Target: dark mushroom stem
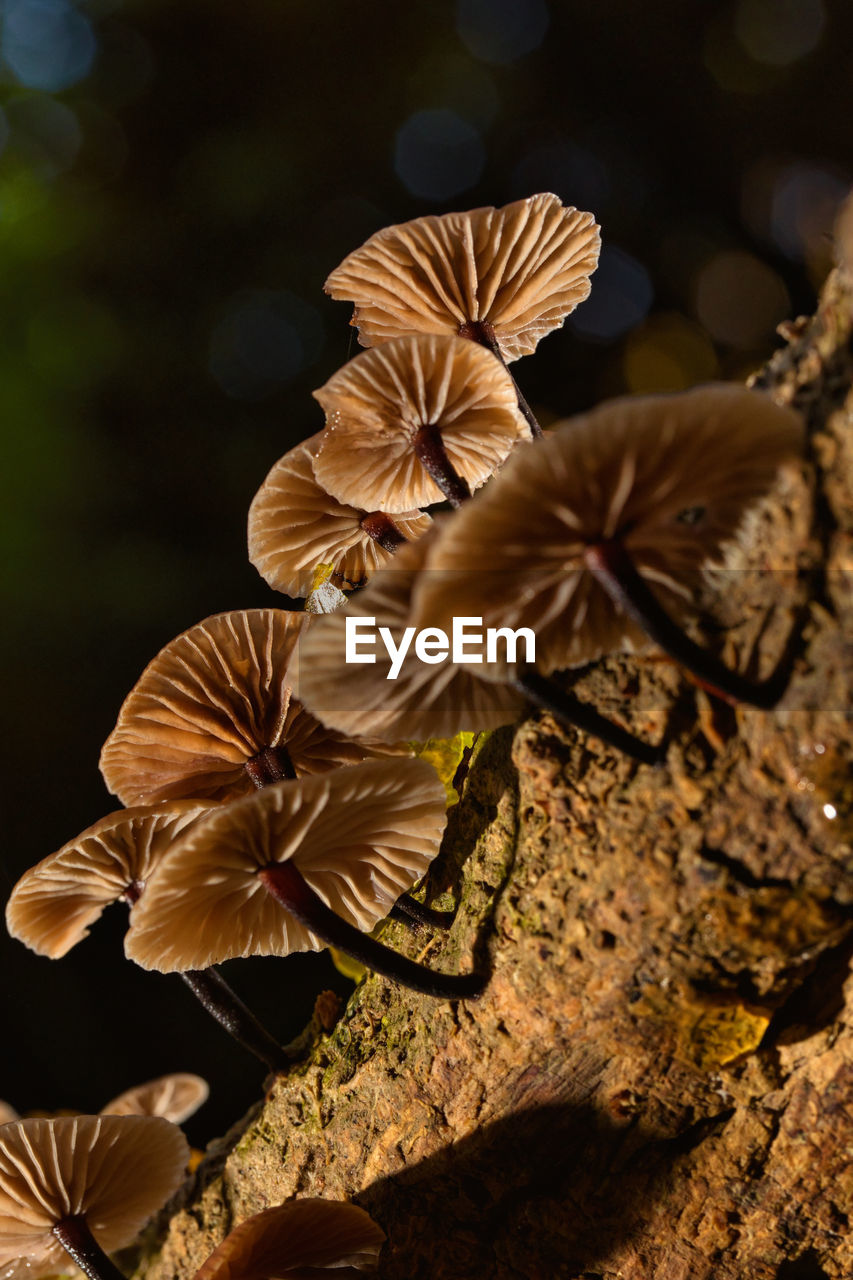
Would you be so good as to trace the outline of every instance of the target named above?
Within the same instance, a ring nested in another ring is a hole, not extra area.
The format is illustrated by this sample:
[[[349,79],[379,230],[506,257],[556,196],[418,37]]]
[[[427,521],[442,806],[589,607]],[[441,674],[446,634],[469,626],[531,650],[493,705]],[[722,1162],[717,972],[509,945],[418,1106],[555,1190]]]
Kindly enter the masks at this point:
[[[192,970],[179,973],[180,977],[206,1010],[235,1040],[267,1066],[270,1071],[281,1072],[288,1066],[289,1057],[258,1021],[248,1008],[239,998],[215,967],[210,967],[204,970]]]
[[[537,707],[548,711],[557,718],[579,728],[641,763],[656,766],[662,764],[665,758],[665,749],[648,744],[624,728],[616,724],[533,668],[522,668],[510,684],[530,699]]]
[[[388,914],[394,919],[410,927],[414,924],[440,928],[447,928],[452,924],[455,917],[455,911],[442,911],[429,907],[413,898],[407,894],[403,894],[397,901]]]
[[[360,521],[360,527],[381,547],[385,550],[393,553],[402,545],[408,541],[389,515],[379,511],[372,511],[364,514]]]
[[[458,474],[446,452],[440,429],[433,424],[426,424],[418,429],[414,437],[413,444],[415,453],[424,468],[452,506],[458,507],[471,496],[471,491],[466,481]]]
[[[509,374],[512,379],[516,393],[519,410],[529,424],[533,438],[542,438],[544,433],[505,360],[496,339],[493,326],[487,321],[468,321],[459,327],[459,336],[475,341],[492,352]]]
[[[267,865],[258,872],[259,878],[284,909],[324,942],[344,952],[368,968],[404,986],[427,995],[449,1000],[476,998],[483,992],[488,978],[476,973],[452,975],[437,973],[393,951],[337,916],[319,897],[291,861]]]
[[[83,1214],[76,1214],[61,1219],[52,1228],[54,1235],[79,1269],[92,1280],[126,1280],[125,1276],[115,1265],[96,1241]]]
[[[616,604],[654,640],[663,650],[694,675],[708,691],[731,703],[742,702],[767,710],[776,705],[783,693],[787,682],[787,673],[781,671],[766,681],[754,681],[725,666],[716,656],[693,641],[668,614],[636,567],[628,551],[620,541],[614,539],[588,546],[585,555],[587,565]]]
[[[210,967],[204,970],[192,970],[178,974],[205,1009],[240,1045],[266,1065],[269,1071],[279,1072],[284,1070],[289,1062],[288,1056],[241,1000],[215,967]],[[124,897],[130,906],[141,897],[144,886],[137,880],[125,890]]]
[[[244,769],[258,789],[275,782],[287,779],[296,779],[296,772],[288,752],[283,745],[276,748],[266,747],[245,763]]]

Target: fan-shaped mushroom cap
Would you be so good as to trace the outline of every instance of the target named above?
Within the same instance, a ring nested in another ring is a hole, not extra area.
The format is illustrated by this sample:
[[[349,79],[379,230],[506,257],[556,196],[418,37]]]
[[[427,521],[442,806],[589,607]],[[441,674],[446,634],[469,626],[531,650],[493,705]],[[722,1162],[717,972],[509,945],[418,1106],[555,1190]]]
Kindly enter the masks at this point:
[[[351,1204],[319,1199],[303,1199],[263,1211],[246,1220],[231,1232],[196,1273],[195,1280],[300,1280],[316,1276],[316,1269],[334,1269],[335,1277],[354,1276],[375,1266],[385,1235],[365,1211]]]
[[[244,765],[266,748],[285,749],[297,774],[319,772],[388,752],[372,744],[346,739],[325,729],[291,697],[292,659],[297,639],[308,620],[304,614],[267,609],[225,613],[209,618],[170,642],[147,667],[121,708],[117,724],[101,752],[100,767],[108,787],[127,805],[189,796],[224,800],[250,793],[255,787]]]
[[[134,1239],[147,1220],[164,1204],[182,1181],[190,1151],[178,1127],[159,1117],[76,1116],[18,1121],[0,1128],[0,1266],[27,1257],[37,1269],[35,1274],[67,1271],[67,1255],[51,1231],[55,1223],[70,1216],[83,1215],[98,1244],[107,1252],[124,1247]]]
[[[390,742],[450,737],[460,731],[492,729],[518,718],[526,701],[510,689],[478,678],[479,666],[458,665],[448,660],[433,666],[419,661],[411,649],[396,678],[388,679],[392,661],[383,642],[377,636],[375,663],[355,666],[345,663],[347,618],[374,618],[376,628],[387,627],[398,648],[405,628],[411,624],[412,593],[439,528],[439,523],[423,539],[399,551],[392,567],[378,571],[367,588],[349,601],[346,609],[319,619],[303,639],[298,688],[300,696],[320,719],[345,733],[360,725],[377,738]],[[433,626],[432,620],[422,616],[418,626]],[[372,652],[362,644],[361,653]],[[434,584],[440,597],[440,582]]]
[[[583,663],[645,640],[637,626],[617,610],[584,561],[587,546],[618,538],[671,611],[682,614],[700,571],[734,535],[748,507],[770,487],[780,465],[800,450],[804,431],[800,417],[763,394],[732,385],[711,385],[681,394],[618,399],[560,425],[536,445],[517,452],[488,489],[453,515],[432,543],[414,593],[410,622],[443,626],[452,614],[482,615],[484,626],[529,627],[535,631],[537,667],[546,672]],[[483,667],[483,675],[501,679],[505,668],[499,664]]]
[[[531,353],[540,339],[560,324],[590,292],[590,276],[597,266],[600,244],[599,228],[591,215],[563,205],[555,194],[542,193],[498,209],[487,207],[464,213],[430,215],[379,231],[330,274],[324,288],[333,298],[354,301],[360,342],[368,347],[411,333],[458,334],[467,323],[488,323],[506,361]]]
[[[0,1125],[19,1119],[19,1115],[16,1110],[4,1101],[0,1100]]]
[[[172,1073],[134,1087],[122,1093],[101,1109],[100,1115],[137,1115],[160,1116],[178,1125],[196,1112],[209,1096],[209,1086],[202,1077],[190,1073]]]
[[[251,504],[248,521],[248,547],[250,560],[270,586],[291,596],[306,597],[312,588],[314,572],[319,564],[333,564],[336,576],[349,585],[358,585],[378,567],[388,562],[394,553],[383,548],[366,530],[362,522],[368,511],[340,503],[323,489],[314,476],[313,460],[322,439],[321,432],[289,451],[275,464]],[[413,509],[396,515],[393,522],[405,540],[416,540],[432,523],[428,514]]]
[[[369,931],[423,874],[438,851],[446,820],[443,788],[429,764],[408,758],[394,761],[371,762],[327,774],[274,784],[215,813],[220,820],[201,823],[195,838],[177,843],[151,880],[134,913],[133,926],[125,940],[126,955],[144,967],[168,972],[203,968],[229,958],[252,955],[284,955],[296,950],[320,950],[325,944],[286,913],[265,888],[257,873],[262,868],[291,859],[308,884],[336,914],[363,931]]]
[[[212,808],[209,802],[185,801],[116,811],[105,817],[25,873],[15,885],[6,908],[6,922],[9,933],[39,954],[58,959],[89,934],[89,929],[107,906],[117,901],[135,884],[145,882],[156,864],[180,833]]]
[[[314,394],[327,414],[327,425],[314,461],[314,473],[320,484],[340,501],[365,509],[398,512],[443,501],[443,494],[415,454],[415,437],[423,426],[437,428],[450,463],[472,489],[484,483],[519,440],[529,438],[529,429],[518,409],[517,393],[511,376],[487,349],[457,338],[422,336],[401,339],[355,357]]]

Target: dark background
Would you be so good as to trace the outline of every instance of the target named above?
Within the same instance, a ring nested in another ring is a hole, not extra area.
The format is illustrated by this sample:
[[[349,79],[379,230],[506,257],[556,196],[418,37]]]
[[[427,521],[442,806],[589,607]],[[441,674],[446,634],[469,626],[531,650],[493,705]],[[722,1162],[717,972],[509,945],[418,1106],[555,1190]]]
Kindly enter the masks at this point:
[[[429,212],[503,203],[545,189],[598,216],[605,248],[589,302],[514,371],[545,422],[617,393],[680,388],[715,377],[743,377],[772,351],[776,323],[813,307],[815,291],[831,261],[832,218],[853,173],[853,7],[844,0],[648,0],[481,0],[346,4],[313,0],[92,0],[4,0],[0,73],[0,339],[3,720],[2,881],[4,898],[21,872],[115,806],[97,774],[97,755],[126,694],[148,660],[174,635],[213,612],[277,602],[245,558],[248,502],[278,455],[323,424],[311,394],[355,351],[347,307],[324,298],[322,281],[343,256],[379,227]],[[54,964],[2,938],[4,1050],[0,1058],[0,1094],[19,1109],[70,1107],[94,1111],[120,1089],[171,1069],[196,1070],[213,1081],[213,1099],[188,1128],[197,1144],[222,1131],[256,1098],[261,1072],[198,1012],[177,979],[135,971],[121,956],[122,908],[113,908],[82,946]],[[228,977],[283,1040],[299,1031],[322,984],[348,988],[324,956],[232,963]]]

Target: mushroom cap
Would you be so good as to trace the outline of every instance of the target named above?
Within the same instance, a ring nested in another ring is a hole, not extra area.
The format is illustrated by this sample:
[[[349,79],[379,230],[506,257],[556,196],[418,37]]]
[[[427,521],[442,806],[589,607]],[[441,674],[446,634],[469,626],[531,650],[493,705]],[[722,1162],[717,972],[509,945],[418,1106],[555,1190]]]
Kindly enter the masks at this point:
[[[179,1128],[160,1117],[75,1116],[17,1121],[0,1127],[0,1266],[27,1257],[38,1269],[37,1274],[67,1270],[67,1255],[51,1231],[54,1224],[67,1216],[82,1214],[99,1245],[108,1253],[131,1243],[146,1222],[174,1192],[183,1179],[190,1150]]]
[[[472,489],[484,483],[519,440],[529,438],[529,429],[518,408],[517,392],[511,376],[495,357],[482,346],[454,337],[422,335],[402,338],[356,356],[314,394],[327,415],[327,425],[314,460],[314,473],[319,483],[340,501],[362,508],[398,512],[443,501],[445,497],[414,452],[414,438],[421,426],[437,427],[450,462]]]
[[[354,1276],[375,1266],[385,1235],[364,1210],[348,1203],[308,1198],[271,1208],[251,1217],[232,1230],[196,1273],[195,1280],[303,1280],[316,1275],[316,1269],[334,1269],[335,1277]]]
[[[19,1119],[19,1114],[11,1105],[0,1099],[0,1125]]]
[[[504,358],[510,361],[534,351],[539,340],[556,327],[590,294],[590,277],[598,263],[601,235],[592,215],[562,204],[558,196],[545,192],[499,208],[486,207],[463,213],[429,215],[378,231],[329,275],[324,288],[335,299],[353,300],[361,344],[373,346],[410,333],[458,334],[464,324],[477,321],[490,323]]]
[[[180,833],[211,809],[210,802],[185,801],[116,811],[103,818],[67,844],[25,872],[15,886],[6,907],[7,931],[39,954],[57,960],[88,935],[91,926],[109,905],[119,900],[135,882],[146,882],[153,868]]]
[[[133,1115],[160,1116],[176,1124],[180,1124],[198,1110],[209,1097],[209,1086],[202,1077],[189,1073],[172,1073],[141,1084],[123,1092],[100,1110],[100,1115]]]
[[[432,543],[415,590],[410,621],[422,626],[422,617],[443,626],[453,614],[480,615],[485,626],[529,627],[535,631],[537,666],[544,672],[577,665],[645,641],[645,635],[614,604],[585,564],[585,548],[605,540],[618,538],[669,609],[682,615],[702,570],[734,535],[749,506],[770,488],[779,466],[802,448],[803,425],[798,413],[775,404],[766,394],[720,383],[679,394],[621,398],[559,425],[541,441],[517,451],[493,483],[446,522]],[[483,676],[504,677],[504,663],[483,667]]]
[[[217,811],[190,839],[178,842],[159,866],[137,907],[124,945],[127,956],[143,966],[166,972],[205,968],[226,959],[252,955],[285,955],[295,950],[318,950],[327,945],[286,912],[266,889],[257,873],[264,867],[291,859],[310,886],[334,912],[363,931],[369,931],[423,874],[438,851],[446,820],[444,791],[433,769],[421,760],[407,759],[370,762],[331,773],[277,783]]]
[[[359,761],[385,751],[370,743],[348,740],[324,728],[291,697],[292,660],[298,636],[309,620],[305,614],[269,609],[227,612],[207,619],[168,643],[147,667],[122,706],[116,726],[101,751],[100,767],[108,788],[126,804],[148,803],[181,797],[206,797],[212,800],[227,800],[253,792],[254,784],[243,766],[265,748],[285,747],[297,774],[314,773]]]
[[[336,576],[351,586],[361,584],[376,568],[390,561],[393,553],[385,550],[360,525],[366,510],[342,504],[326,492],[314,477],[313,460],[322,439],[321,432],[287,452],[273,467],[250,506],[248,522],[249,559],[269,585],[292,596],[303,597],[310,593],[316,568],[321,564],[333,564]],[[419,510],[401,512],[394,520],[405,540],[416,540],[431,524],[429,515]]]
[[[366,589],[350,599],[347,608],[319,619],[304,638],[298,683],[299,695],[318,718],[345,733],[359,725],[377,738],[390,742],[450,737],[462,730],[492,729],[515,720],[524,709],[525,699],[508,688],[479,678],[480,666],[457,665],[448,660],[434,666],[418,661],[411,648],[395,680],[389,679],[391,661],[384,643],[377,637],[374,663],[355,666],[345,663],[347,617],[375,619],[376,628],[387,626],[398,648],[405,628],[411,624],[412,595],[431,546],[435,543],[442,523],[438,522],[420,542],[401,548],[392,567],[378,571]],[[418,626],[433,626],[432,618],[421,617]],[[433,584],[440,599],[441,582]],[[455,517],[443,522],[452,528]],[[362,654],[372,651],[362,646]]]

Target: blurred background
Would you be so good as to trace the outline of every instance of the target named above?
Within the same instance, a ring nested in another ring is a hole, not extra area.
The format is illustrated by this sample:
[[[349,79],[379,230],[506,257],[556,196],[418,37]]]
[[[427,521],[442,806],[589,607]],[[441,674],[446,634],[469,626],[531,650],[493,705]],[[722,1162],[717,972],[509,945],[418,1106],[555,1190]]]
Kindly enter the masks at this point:
[[[682,388],[714,377],[742,378],[770,354],[778,322],[809,310],[832,259],[831,223],[853,175],[853,5],[840,0],[472,0],[361,4],[283,0],[3,0],[0,33],[0,390],[4,459],[0,474],[3,699],[2,898],[23,871],[114,807],[96,765],[122,700],[150,658],[173,636],[215,611],[280,603],[245,558],[247,506],[276,458],[323,423],[311,393],[357,350],[347,307],[323,296],[323,279],[344,256],[380,227],[426,213],[503,203],[543,190],[597,215],[605,244],[589,301],[514,372],[544,422],[620,393]],[[3,936],[1,1095],[18,1108],[97,1108],[122,1088],[174,1068],[210,1077],[214,1096],[189,1128],[197,1144],[223,1131],[257,1097],[262,1071],[198,1012],[178,980],[136,971],[122,959],[123,908],[112,908],[87,941],[59,963],[39,959]],[[232,963],[225,973],[282,1040],[297,1034],[322,986],[349,987],[324,956]]]

